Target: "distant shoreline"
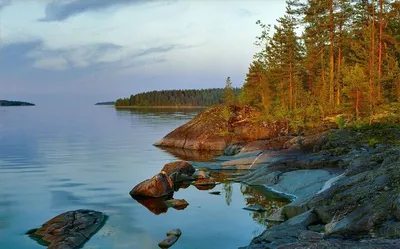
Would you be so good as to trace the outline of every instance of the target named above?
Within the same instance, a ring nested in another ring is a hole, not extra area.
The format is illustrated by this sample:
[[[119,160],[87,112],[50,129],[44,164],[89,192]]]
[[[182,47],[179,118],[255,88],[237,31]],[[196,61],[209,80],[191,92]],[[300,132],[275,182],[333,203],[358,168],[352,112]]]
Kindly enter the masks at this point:
[[[21,101],[14,101],[4,100],[0,100],[0,107],[16,107],[35,106],[35,104],[27,102]]]
[[[117,109],[204,109],[209,108],[206,106],[113,106]]]

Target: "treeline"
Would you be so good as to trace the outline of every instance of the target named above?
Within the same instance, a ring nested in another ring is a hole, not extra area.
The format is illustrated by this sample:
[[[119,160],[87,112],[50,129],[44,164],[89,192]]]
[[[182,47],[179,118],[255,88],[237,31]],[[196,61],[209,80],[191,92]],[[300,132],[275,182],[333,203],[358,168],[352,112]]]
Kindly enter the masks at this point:
[[[306,1],[288,0],[286,14],[278,20],[271,33],[271,26],[257,21],[263,31],[254,43],[262,49],[255,56],[250,66],[242,92],[241,102],[263,107],[268,117],[274,119],[286,119],[294,126],[314,125],[330,114],[344,113],[354,121],[373,122],[374,116],[380,108],[397,105],[400,101],[400,1],[380,0],[310,0]]]
[[[224,93],[224,89],[215,88],[213,89],[189,90],[167,90],[146,92],[132,95],[128,98],[123,98],[116,101],[116,106],[209,106],[223,103]],[[233,87],[232,92],[233,96],[237,98],[240,93],[240,89],[234,88]]]

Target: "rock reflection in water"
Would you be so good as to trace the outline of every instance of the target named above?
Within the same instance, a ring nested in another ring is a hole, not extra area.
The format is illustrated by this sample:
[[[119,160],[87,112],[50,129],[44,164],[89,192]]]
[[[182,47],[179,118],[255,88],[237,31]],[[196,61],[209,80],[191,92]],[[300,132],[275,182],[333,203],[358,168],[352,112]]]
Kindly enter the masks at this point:
[[[264,188],[251,187],[243,184],[241,186],[241,191],[245,198],[247,206],[254,205],[260,205],[266,209],[266,212],[251,212],[249,213],[256,222],[263,225],[267,226],[268,224],[264,219],[270,215],[279,208],[287,205],[290,201],[278,195],[268,191]]]
[[[188,161],[205,162],[211,161],[216,157],[222,155],[223,151],[220,152],[216,151],[205,151],[191,150],[179,148],[169,147],[158,147],[164,151],[165,151],[182,160]]]
[[[169,197],[153,198],[138,197],[134,197],[134,198],[136,201],[144,206],[150,211],[156,215],[162,214],[167,212],[169,207],[167,205],[165,201],[172,198],[171,197],[170,195]]]

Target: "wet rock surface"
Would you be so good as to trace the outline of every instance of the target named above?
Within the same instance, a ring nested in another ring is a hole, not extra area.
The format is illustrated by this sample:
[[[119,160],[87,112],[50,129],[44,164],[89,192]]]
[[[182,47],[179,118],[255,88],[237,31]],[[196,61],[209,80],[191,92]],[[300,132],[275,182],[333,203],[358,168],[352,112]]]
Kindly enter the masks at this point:
[[[150,179],[148,179],[138,184],[130,191],[130,195],[133,197],[140,196],[157,198],[169,195],[173,193],[174,189],[173,190],[174,185],[170,177],[167,175],[163,173],[159,173]]]
[[[243,177],[238,177],[241,181],[273,188],[285,192],[293,193],[297,198],[266,219],[276,220],[281,223],[267,229],[259,236],[253,239],[247,249],[268,248],[399,248],[400,244],[399,222],[400,156],[400,149],[392,144],[366,145],[365,141],[371,141],[371,135],[376,131],[372,130],[358,132],[354,131],[342,131],[336,130],[308,140],[306,144],[307,149],[301,149],[307,153],[296,158],[282,157],[275,162],[270,163]],[[394,141],[399,141],[400,131],[393,132],[379,131],[387,136],[395,137]],[[285,145],[289,147],[297,146],[293,138]],[[291,191],[296,184],[305,192]],[[308,171],[309,177],[300,177],[306,173]]]
[[[195,168],[190,164],[188,162],[182,161],[175,161],[177,162],[172,162],[167,164],[163,167],[161,171],[166,173],[170,177],[173,173],[184,174],[188,176],[192,176],[195,171]]]
[[[66,212],[55,217],[43,224],[42,227],[28,232],[29,236],[37,240],[45,243],[49,245],[48,249],[72,249],[79,248],[93,236],[104,224],[106,220],[106,215],[100,212],[89,210],[85,210],[78,210]]]
[[[181,230],[179,229],[175,229],[171,230],[166,233],[167,237],[167,238],[160,242],[158,245],[161,248],[168,248],[175,244],[179,238],[182,234]]]

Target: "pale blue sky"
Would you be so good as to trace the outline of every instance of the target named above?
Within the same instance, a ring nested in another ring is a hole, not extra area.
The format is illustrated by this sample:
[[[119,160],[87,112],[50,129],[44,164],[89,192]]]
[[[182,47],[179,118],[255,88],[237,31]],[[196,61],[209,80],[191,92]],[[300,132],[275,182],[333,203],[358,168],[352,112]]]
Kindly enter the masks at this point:
[[[275,24],[277,19],[285,13],[285,0],[174,0],[159,1],[143,0],[0,0],[0,99],[15,99],[39,102],[51,101],[56,98],[61,101],[82,98],[89,102],[111,100],[137,92],[159,89],[177,89],[223,87],[226,76],[231,76],[234,86],[241,86],[253,55],[259,49],[253,45],[256,36],[260,34],[260,28],[254,23],[259,19],[266,23]]]

